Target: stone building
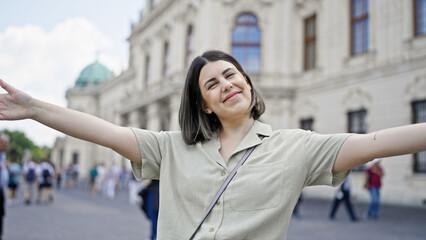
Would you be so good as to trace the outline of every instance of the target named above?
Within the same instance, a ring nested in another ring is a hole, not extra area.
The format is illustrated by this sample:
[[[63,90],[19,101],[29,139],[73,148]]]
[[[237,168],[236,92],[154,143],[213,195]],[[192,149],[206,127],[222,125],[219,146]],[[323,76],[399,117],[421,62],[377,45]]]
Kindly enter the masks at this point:
[[[365,133],[391,127],[426,121],[426,1],[417,0],[207,0],[148,0],[138,23],[132,24],[132,32],[128,39],[130,55],[128,68],[116,77],[97,85],[76,86],[67,92],[69,107],[90,113],[117,124],[154,130],[177,130],[180,96],[189,63],[196,56],[209,49],[219,49],[230,53],[239,60],[264,98],[267,109],[261,120],[271,124],[273,128],[302,128],[324,133],[350,132]],[[382,163],[386,173],[382,192],[383,202],[420,206],[426,205],[426,152],[390,158]],[[63,165],[76,157],[83,167],[89,161],[125,162],[120,156],[107,149],[74,139],[66,137],[57,141],[52,158]],[[362,202],[368,199],[367,193],[362,189],[363,175],[362,168],[352,174],[353,195]],[[314,187],[306,189],[306,194],[329,198],[333,195],[331,188]]]

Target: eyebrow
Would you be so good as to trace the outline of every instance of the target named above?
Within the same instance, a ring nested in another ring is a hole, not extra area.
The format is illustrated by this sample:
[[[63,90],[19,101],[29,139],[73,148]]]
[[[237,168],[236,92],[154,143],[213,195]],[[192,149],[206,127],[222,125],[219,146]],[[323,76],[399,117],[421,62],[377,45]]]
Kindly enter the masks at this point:
[[[216,80],[216,78],[212,78],[208,80],[204,83],[204,87],[206,87],[206,85],[212,81]],[[222,73],[222,75],[225,75],[228,71],[232,70],[232,68],[229,68],[225,69]]]

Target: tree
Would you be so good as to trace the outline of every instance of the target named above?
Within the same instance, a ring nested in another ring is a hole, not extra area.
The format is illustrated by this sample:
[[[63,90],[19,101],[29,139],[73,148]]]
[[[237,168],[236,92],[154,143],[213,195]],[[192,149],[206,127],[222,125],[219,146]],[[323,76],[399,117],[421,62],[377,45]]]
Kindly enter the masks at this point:
[[[28,139],[24,133],[20,131],[14,131],[4,130],[2,131],[10,137],[10,147],[7,154],[8,160],[15,161],[21,164],[22,159],[25,149],[30,149],[33,159],[37,161],[41,161],[45,159],[50,156],[51,149],[47,147],[42,147],[38,146]]]

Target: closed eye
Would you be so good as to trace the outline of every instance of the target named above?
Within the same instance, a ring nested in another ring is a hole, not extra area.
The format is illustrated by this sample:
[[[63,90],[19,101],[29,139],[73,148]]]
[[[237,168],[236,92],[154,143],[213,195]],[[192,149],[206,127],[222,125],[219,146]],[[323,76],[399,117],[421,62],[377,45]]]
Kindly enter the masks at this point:
[[[235,73],[231,73],[227,75],[226,78],[229,78],[233,76],[234,74]]]
[[[213,83],[209,84],[207,88],[208,90],[214,87],[214,85],[215,87],[217,83],[215,82],[211,82]]]

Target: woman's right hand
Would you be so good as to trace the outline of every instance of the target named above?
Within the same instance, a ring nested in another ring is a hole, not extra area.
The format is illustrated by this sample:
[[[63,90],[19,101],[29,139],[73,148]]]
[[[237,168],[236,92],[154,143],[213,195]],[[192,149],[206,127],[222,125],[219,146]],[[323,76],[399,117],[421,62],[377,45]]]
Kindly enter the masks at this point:
[[[0,80],[0,86],[8,93],[0,94],[0,120],[14,120],[25,119],[34,117],[34,111],[31,103],[32,103],[33,98],[29,95],[19,90],[8,84],[1,79]]]

